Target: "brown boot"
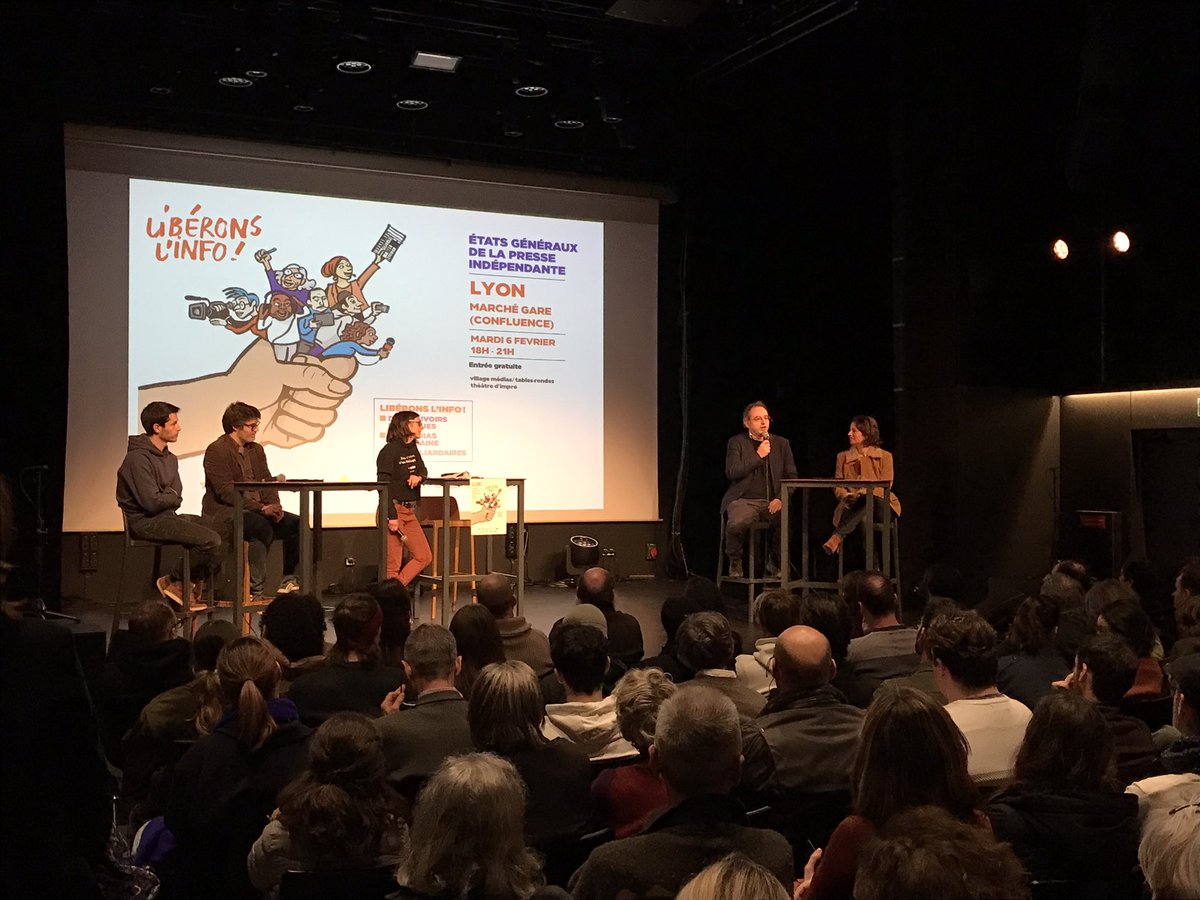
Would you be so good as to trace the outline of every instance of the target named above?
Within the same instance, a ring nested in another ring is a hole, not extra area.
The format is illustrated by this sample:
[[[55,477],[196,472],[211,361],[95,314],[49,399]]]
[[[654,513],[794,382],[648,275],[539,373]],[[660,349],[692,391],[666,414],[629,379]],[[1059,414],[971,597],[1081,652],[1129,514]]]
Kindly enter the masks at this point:
[[[833,555],[839,553],[842,545],[842,537],[835,533],[821,546],[827,555]]]

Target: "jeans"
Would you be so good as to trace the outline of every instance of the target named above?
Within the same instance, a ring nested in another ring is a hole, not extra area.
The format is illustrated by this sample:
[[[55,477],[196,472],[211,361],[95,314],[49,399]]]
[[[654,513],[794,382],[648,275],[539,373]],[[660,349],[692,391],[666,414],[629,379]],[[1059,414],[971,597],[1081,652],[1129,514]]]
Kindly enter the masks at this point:
[[[725,535],[725,553],[729,559],[740,560],[743,556],[745,540],[752,524],[759,521],[769,521],[771,528],[770,559],[778,559],[779,554],[780,528],[781,517],[778,513],[772,514],[768,513],[769,499],[738,499],[730,502],[726,510]]]
[[[166,543],[174,543],[188,547],[191,552],[191,567],[190,578],[193,582],[206,580],[214,573],[220,570],[222,558],[222,539],[218,532],[202,524],[198,516],[182,515],[169,511],[154,516],[130,521],[128,527],[130,536],[137,539]],[[182,581],[182,561],[173,569],[172,580]]]
[[[285,511],[282,519],[277,522],[255,510],[243,510],[243,539],[250,544],[248,548],[251,596],[263,594],[266,574],[266,561],[270,546],[278,538],[284,542],[283,577],[295,576],[299,561],[299,516]],[[207,524],[219,532],[226,546],[232,546],[233,526],[232,515],[218,520],[205,520]],[[235,555],[240,552],[235,549]]]

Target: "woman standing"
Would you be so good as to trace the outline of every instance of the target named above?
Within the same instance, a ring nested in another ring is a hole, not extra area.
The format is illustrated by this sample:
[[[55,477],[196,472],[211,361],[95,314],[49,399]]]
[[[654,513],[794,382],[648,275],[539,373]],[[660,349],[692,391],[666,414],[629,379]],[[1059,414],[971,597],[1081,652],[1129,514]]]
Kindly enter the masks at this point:
[[[407,410],[395,413],[389,425],[385,444],[377,458],[377,476],[380,482],[390,482],[386,578],[396,578],[406,587],[432,562],[432,553],[419,521],[420,484],[428,473],[417,443],[421,434],[422,423],[418,412]],[[402,567],[403,551],[407,547],[410,558]]]
[[[840,452],[837,457],[835,475],[836,479],[886,481],[891,487],[894,477],[893,455],[880,447],[880,430],[876,420],[869,416],[857,416],[852,419],[848,433],[850,449]],[[856,528],[866,515],[865,488],[838,488],[833,489],[839,502],[833,515],[834,534],[822,545],[827,554],[839,553],[844,538]],[[894,514],[898,517],[902,510],[896,494],[890,493],[889,503]],[[883,488],[874,488],[874,496],[883,498]]]

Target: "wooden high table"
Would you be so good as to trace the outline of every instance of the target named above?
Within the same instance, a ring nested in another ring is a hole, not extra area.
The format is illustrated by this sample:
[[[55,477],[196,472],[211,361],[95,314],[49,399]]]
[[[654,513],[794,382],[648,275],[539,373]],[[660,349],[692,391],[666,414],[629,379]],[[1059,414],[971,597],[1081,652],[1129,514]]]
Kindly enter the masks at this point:
[[[450,529],[450,488],[457,486],[470,486],[470,478],[425,478],[420,485],[438,486],[442,488],[443,533],[446,537],[440,545],[439,576],[421,574],[419,578],[421,582],[434,584],[440,589],[442,601],[439,606],[439,625],[448,626],[447,616],[449,589],[452,584],[472,582],[479,579],[478,573],[450,573],[451,548]],[[524,551],[524,500],[525,478],[508,478],[505,485],[517,487],[516,521],[518,548],[517,552],[515,593],[517,604],[515,613],[520,614],[522,609],[525,567]],[[488,574],[493,571],[493,535],[488,535],[485,544],[485,564]]]
[[[891,578],[891,525],[893,514],[890,504],[891,489],[889,482],[830,478],[781,479],[780,486],[782,503],[781,518],[781,587],[785,589],[800,588],[805,595],[813,588],[837,588],[839,583],[811,580],[810,547],[810,494],[813,489],[854,488],[865,488],[866,521],[873,524],[864,529],[867,565],[873,559],[874,543],[874,509],[876,502],[881,502],[883,507],[882,530],[882,572]],[[800,578],[793,580],[790,562],[790,515],[791,493],[796,490],[801,491],[801,557]],[[883,490],[883,498],[875,498],[874,491],[877,487]]]
[[[331,491],[373,491],[379,495],[374,510],[386,509],[387,493],[390,486],[387,482],[370,481],[354,482],[335,482],[316,480],[287,480],[283,481],[254,482],[240,481],[233,483],[236,490],[233,517],[233,548],[241,548],[244,538],[244,503],[242,491],[251,490],[296,491],[299,495],[299,571],[297,575],[301,592],[316,593],[314,566],[321,553],[322,494]],[[387,517],[379,517],[379,573],[384,574],[387,555]],[[240,587],[235,593],[233,620],[238,623],[242,614],[242,592]],[[234,549],[239,566],[245,565],[241,551]]]

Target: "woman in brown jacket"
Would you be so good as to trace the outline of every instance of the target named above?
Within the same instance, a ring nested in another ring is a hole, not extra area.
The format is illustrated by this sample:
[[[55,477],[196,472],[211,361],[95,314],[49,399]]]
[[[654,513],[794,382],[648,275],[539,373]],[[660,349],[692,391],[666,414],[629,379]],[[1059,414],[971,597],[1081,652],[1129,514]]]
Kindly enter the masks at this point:
[[[869,416],[857,416],[852,419],[848,434],[850,449],[840,452],[837,457],[835,479],[886,481],[890,487],[894,478],[893,456],[880,447],[880,430],[876,420]],[[866,488],[838,488],[834,492],[839,501],[833,515],[834,533],[822,546],[829,555],[840,552],[842,540],[856,528],[866,515],[865,495]],[[899,517],[901,510],[900,503],[895,493],[890,493],[889,503],[894,514]],[[883,488],[874,488],[876,498],[883,498]]]

